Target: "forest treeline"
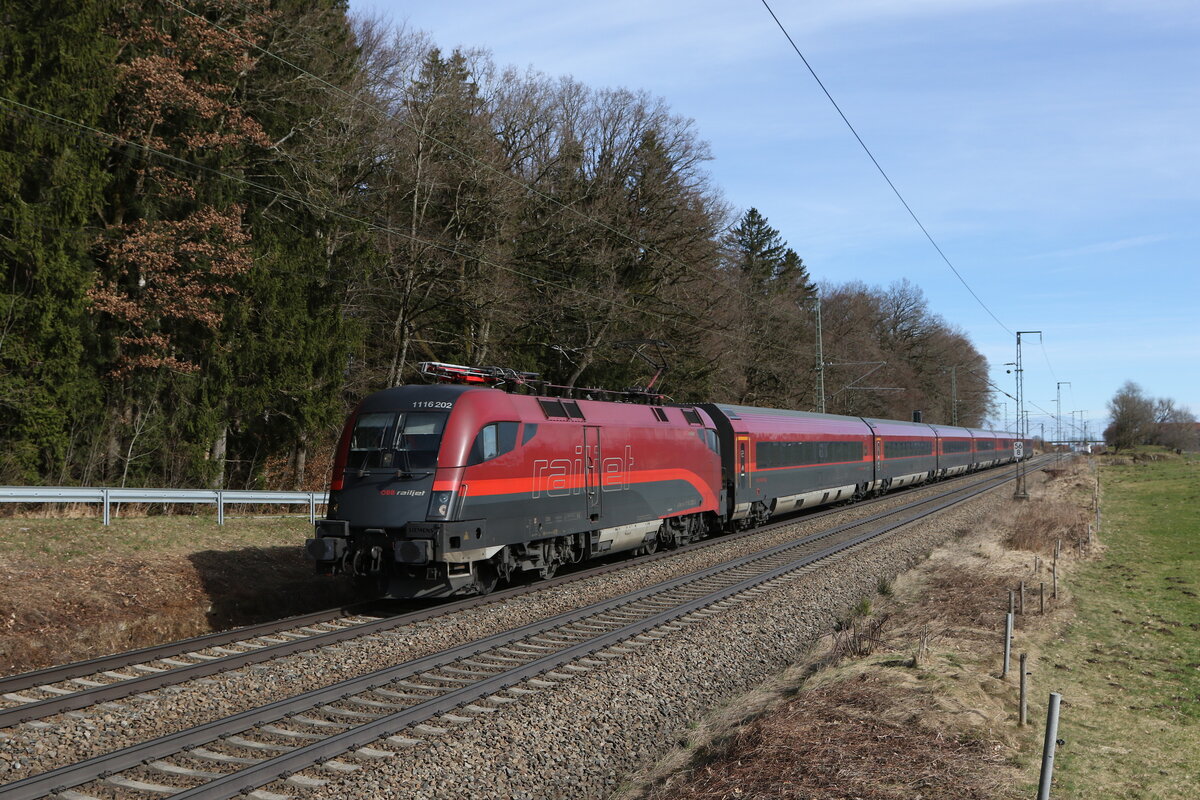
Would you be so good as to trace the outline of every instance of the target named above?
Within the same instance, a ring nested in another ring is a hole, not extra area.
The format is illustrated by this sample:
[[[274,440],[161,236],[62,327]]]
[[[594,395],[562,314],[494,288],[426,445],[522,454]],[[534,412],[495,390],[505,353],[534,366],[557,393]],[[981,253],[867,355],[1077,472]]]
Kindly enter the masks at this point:
[[[563,386],[643,386],[654,371],[623,342],[651,339],[668,343],[670,368],[659,387],[678,401],[714,400],[817,409],[817,289],[799,255],[758,210],[731,210],[703,167],[711,154],[692,123],[644,92],[588,87],[574,80],[497,66],[484,51],[440,52],[424,34],[350,16],[336,0],[86,0],[53,4],[16,0],[0,12],[0,483],[319,488],[327,478],[327,456],[346,411],[367,392],[417,379],[416,363],[431,360],[532,370]],[[852,282],[820,286],[826,408],[832,412],[905,418],[920,408],[928,421],[979,425],[989,409],[986,362],[964,335],[931,312],[918,288],[903,281],[883,289]]]

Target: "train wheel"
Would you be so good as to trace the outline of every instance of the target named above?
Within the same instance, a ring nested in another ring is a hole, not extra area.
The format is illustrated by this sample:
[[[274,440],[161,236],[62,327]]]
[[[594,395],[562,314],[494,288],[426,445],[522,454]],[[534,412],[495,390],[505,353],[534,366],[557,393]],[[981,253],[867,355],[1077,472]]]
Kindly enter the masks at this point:
[[[656,552],[658,548],[659,542],[658,536],[657,535],[649,541],[645,543],[641,550],[643,553],[648,555]]]
[[[491,560],[476,562],[476,586],[479,595],[486,595],[491,593],[495,589],[499,579],[499,573],[495,565]]]
[[[679,535],[671,525],[664,524],[659,533],[659,537],[660,542],[666,549],[671,550],[677,549],[680,545],[680,539]]]
[[[548,562],[539,568],[538,574],[541,579],[550,579],[555,575],[558,566],[557,562]]]

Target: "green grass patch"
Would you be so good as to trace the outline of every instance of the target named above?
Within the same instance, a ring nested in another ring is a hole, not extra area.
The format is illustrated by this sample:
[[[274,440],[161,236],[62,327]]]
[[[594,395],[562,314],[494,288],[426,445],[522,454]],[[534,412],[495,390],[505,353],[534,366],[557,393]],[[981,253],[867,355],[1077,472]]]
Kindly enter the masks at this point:
[[[1066,744],[1058,752],[1053,798],[1196,798],[1200,785],[1200,461],[1172,457],[1167,459],[1101,466],[1104,558],[1081,565],[1070,578],[1079,614],[1064,636],[1048,645],[1042,667],[1064,698],[1059,731]],[[1033,717],[1039,727],[1044,723],[1044,697],[1038,697],[1041,717]]]

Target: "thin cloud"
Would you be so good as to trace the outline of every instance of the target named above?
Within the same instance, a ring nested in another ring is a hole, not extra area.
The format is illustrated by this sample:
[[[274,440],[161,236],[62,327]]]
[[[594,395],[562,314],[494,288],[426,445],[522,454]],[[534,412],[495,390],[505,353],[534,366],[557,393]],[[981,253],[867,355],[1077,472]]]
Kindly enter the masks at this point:
[[[1170,240],[1171,237],[1163,235],[1145,235],[1136,237],[1131,237],[1105,242],[1096,243],[1079,247],[1025,256],[1025,260],[1034,260],[1052,258],[1067,258],[1114,252],[1148,245]]]

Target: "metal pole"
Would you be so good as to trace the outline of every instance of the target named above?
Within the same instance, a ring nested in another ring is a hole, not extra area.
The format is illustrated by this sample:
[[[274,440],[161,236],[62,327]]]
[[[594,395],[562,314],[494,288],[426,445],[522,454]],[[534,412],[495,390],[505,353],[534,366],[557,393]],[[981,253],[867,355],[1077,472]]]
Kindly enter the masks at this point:
[[[1016,374],[1016,419],[1018,436],[1022,441],[1027,438],[1027,429],[1022,429],[1023,421],[1027,424],[1027,420],[1023,420],[1023,376],[1021,336],[1025,334],[1038,334],[1041,338],[1041,331],[1017,331],[1016,336],[1016,361],[1014,365]],[[1025,499],[1029,497],[1026,486],[1025,472],[1022,459],[1016,462],[1014,499]]]
[[[1056,464],[1060,460],[1061,434],[1061,382],[1058,382],[1056,389]]]
[[[1052,781],[1053,765],[1055,752],[1061,696],[1059,693],[1051,693],[1049,697],[1049,703],[1043,751],[1042,764],[1037,799],[1042,800],[1049,800],[1050,786]]]
[[[821,303],[819,295],[815,298],[816,328],[816,353],[817,389],[819,401],[819,413],[826,413],[824,379],[823,340],[822,336]]]
[[[1002,679],[1006,679],[1010,669],[1011,659],[1011,644],[1013,628],[1013,615],[1011,612],[1006,615],[1006,625],[1004,647],[1004,654],[1002,675]]]
[[[958,407],[957,388],[956,373],[957,365],[951,367],[952,410],[952,426],[958,426]]]
[[[1023,727],[1027,724],[1027,677],[1029,673],[1027,671],[1027,653],[1021,653],[1019,657],[1020,668],[1019,693],[1019,725]]]
[[[1058,381],[1056,387],[1056,449],[1056,463],[1061,460],[1061,454],[1060,449],[1062,441],[1061,410],[1061,386],[1066,385],[1070,386],[1072,382],[1066,381]]]

